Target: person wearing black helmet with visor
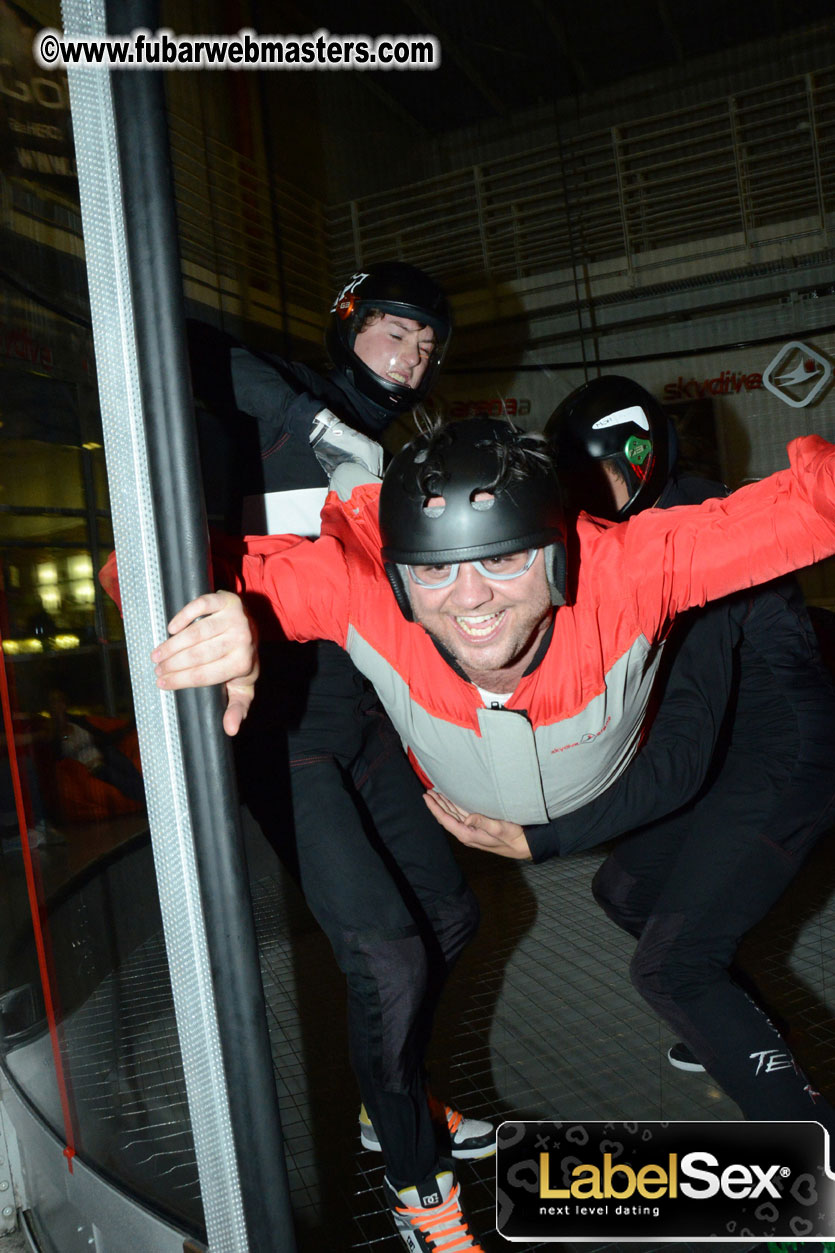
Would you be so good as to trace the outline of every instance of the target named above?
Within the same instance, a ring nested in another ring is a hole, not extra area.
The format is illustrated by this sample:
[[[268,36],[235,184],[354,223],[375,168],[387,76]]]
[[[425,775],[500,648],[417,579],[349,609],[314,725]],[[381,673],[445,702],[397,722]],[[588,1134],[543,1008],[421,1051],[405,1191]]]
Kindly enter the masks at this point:
[[[593,894],[612,920],[639,940],[630,970],[634,985],[684,1039],[669,1050],[670,1062],[681,1069],[707,1069],[750,1119],[802,1117],[806,1079],[795,1064],[788,1044],[758,1007],[746,977],[732,967],[738,942],[784,892],[835,815],[835,688],[821,655],[799,586],[794,578],[783,578],[680,617],[667,647],[660,706],[647,744],[631,771],[593,808],[573,814],[569,823],[531,834],[527,842],[536,859],[628,832],[595,875]],[[676,429],[657,401],[633,379],[605,375],[578,388],[554,412],[545,430],[555,446],[561,478],[574,503],[614,522],[648,509],[696,503],[728,494],[724,485],[676,469]]]
[[[624,772],[640,746],[644,721],[664,637],[677,613],[835,553],[835,447],[812,435],[792,442],[789,467],[728,497],[688,509],[644,512],[615,527],[582,516],[569,531],[563,521],[558,484],[545,441],[518,431],[506,422],[474,418],[421,435],[393,457],[381,487],[353,465],[336,467],[317,542],[301,546],[291,535],[249,541],[237,563],[235,586],[268,602],[288,636],[299,639],[327,638],[342,646],[371,681],[427,789],[427,806],[442,824],[463,811],[526,825],[543,825],[601,796]],[[213,619],[230,592],[191,601],[169,623],[170,638],[152,652],[159,686],[178,689],[200,680],[194,668],[206,643],[214,639]],[[389,1201],[405,1223],[432,1221],[428,1203],[420,1216],[392,1188]]]
[[[439,1155],[471,1160],[495,1152],[493,1125],[439,1104],[426,1090],[424,1059],[437,1001],[449,970],[478,925],[478,905],[451,853],[448,841],[422,803],[422,789],[373,693],[342,650],[331,643],[280,643],[267,623],[261,631],[261,672],[255,702],[236,745],[240,796],[296,877],[347,978],[350,1056],[361,1091],[360,1134],[364,1148],[383,1151],[389,1178],[413,1201],[438,1189]],[[324,376],[301,364],[253,351],[212,327],[191,322],[189,335],[194,391],[210,410],[202,416],[204,479],[218,486],[208,507],[232,533],[264,534],[289,530],[308,536],[318,535],[320,511],[333,467],[350,459],[380,469],[379,439],[394,418],[421,405],[436,380],[451,332],[451,314],[445,293],[424,271],[402,262],[381,262],[354,273],[336,294],[326,328],[326,346],[333,368]]]
[[[674,426],[654,397],[631,379],[611,374],[594,379],[572,392],[553,412],[544,431],[556,448],[560,478],[569,504],[594,516],[620,521],[658,503],[663,491],[677,479],[672,475],[677,453],[677,439]],[[696,503],[710,495],[724,495],[723,489],[676,500],[668,503]],[[620,484],[617,503],[613,499],[612,483]]]
[[[268,527],[273,533],[290,528],[301,534],[318,535],[319,513],[331,471],[338,462],[352,458],[382,469],[378,441],[396,417],[419,408],[436,381],[451,336],[451,313],[445,293],[425,272],[403,262],[381,262],[354,274],[335,295],[326,326],[325,341],[332,368],[323,375],[302,363],[252,350],[213,326],[193,320],[187,323],[194,395],[210,411],[201,445],[201,454],[211,513],[222,516],[232,532],[242,526],[252,534]]]
[[[410,411],[428,395],[439,373],[452,328],[449,308],[445,293],[422,271],[402,263],[384,263],[354,274],[335,299],[325,334],[326,349],[336,369],[332,380],[344,388],[346,384],[363,400],[353,399],[353,407],[363,406],[366,424],[383,431],[394,415]]]

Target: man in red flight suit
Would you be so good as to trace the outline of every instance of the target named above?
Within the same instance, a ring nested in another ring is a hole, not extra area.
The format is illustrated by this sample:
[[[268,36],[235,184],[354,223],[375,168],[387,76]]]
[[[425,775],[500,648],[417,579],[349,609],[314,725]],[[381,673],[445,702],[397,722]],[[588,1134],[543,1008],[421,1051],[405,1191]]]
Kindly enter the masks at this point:
[[[835,554],[835,447],[813,436],[790,445],[791,468],[727,497],[673,512],[647,512],[614,527],[583,517],[569,536],[564,529],[556,478],[544,443],[501,422],[477,419],[444,427],[411,443],[394,458],[380,489],[352,465],[338,467],[322,517],[322,537],[314,543],[281,536],[253,539],[239,565],[238,586],[269,604],[290,639],[331,639],[345,648],[358,668],[371,680],[419,774],[430,789],[426,803],[440,817],[443,795],[461,809],[530,826],[579,809],[618,779],[638,749],[649,693],[668,626],[677,613]],[[191,602],[168,624],[173,636],[153,652],[160,687],[177,688],[200,682],[199,669],[226,647],[213,615],[229,613],[229,593],[217,593]]]
[[[554,471],[541,443],[501,422],[476,418],[416,439],[394,458],[380,492],[351,466],[338,467],[323,515],[323,536],[313,543],[280,536],[253,539],[242,561],[242,587],[268,601],[289,638],[330,638],[344,647],[375,687],[424,781],[465,809],[530,825],[579,808],[619,777],[637,749],[658,652],[672,617],[679,612],[835,553],[835,447],[811,436],[790,445],[792,467],[727,497],[685,510],[645,513],[615,527],[581,518],[566,561],[564,529]],[[220,649],[212,619],[193,620],[227,603],[202,597],[171,620],[172,638],[155,650],[159,680],[172,689],[201,681],[191,668]]]

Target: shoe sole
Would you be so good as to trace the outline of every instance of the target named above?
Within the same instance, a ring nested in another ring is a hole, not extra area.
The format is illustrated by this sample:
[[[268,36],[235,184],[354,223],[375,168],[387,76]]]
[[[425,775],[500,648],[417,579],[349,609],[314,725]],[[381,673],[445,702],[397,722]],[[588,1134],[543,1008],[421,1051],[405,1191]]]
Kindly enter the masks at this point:
[[[495,1138],[489,1144],[468,1148],[452,1148],[450,1156],[456,1160],[478,1160],[494,1156],[496,1152]],[[365,1128],[361,1127],[360,1136],[362,1147],[368,1151],[381,1152],[381,1147],[377,1139],[371,1139],[367,1134]]]
[[[705,1067],[699,1063],[695,1062],[690,1062],[674,1058],[668,1050],[667,1059],[671,1066],[679,1070],[695,1073],[705,1073]]]

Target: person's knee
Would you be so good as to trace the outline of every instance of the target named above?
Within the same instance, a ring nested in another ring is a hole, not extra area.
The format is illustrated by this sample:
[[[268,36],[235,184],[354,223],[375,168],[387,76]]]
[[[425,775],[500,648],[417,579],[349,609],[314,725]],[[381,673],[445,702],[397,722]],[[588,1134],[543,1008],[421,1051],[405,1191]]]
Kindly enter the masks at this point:
[[[478,900],[470,887],[465,882],[460,889],[435,903],[431,918],[433,928],[447,966],[451,967],[464,948],[475,935],[479,927],[481,914]]]
[[[427,993],[429,981],[429,962],[423,938],[419,934],[381,935],[365,932],[345,936],[342,967],[347,976],[352,1059],[358,1074],[370,1077],[374,1084],[390,1091],[408,1090],[421,1059],[415,1055],[416,1029]]]
[[[630,963],[629,974],[632,985],[645,1001],[660,1011],[670,1001],[663,962],[658,962],[655,958],[650,959],[640,944]]]
[[[611,876],[609,872],[609,863],[607,859],[597,870],[592,880],[591,887],[592,895],[595,901],[608,914],[611,903],[612,889]]]
[[[630,978],[633,985],[642,997],[659,1012],[663,1013],[671,1006],[686,1004],[698,998],[711,983],[726,972],[726,967],[712,957],[709,951],[682,934],[680,917],[650,918],[633,956],[630,966]]]
[[[613,922],[622,928],[628,929],[628,919],[627,900],[631,879],[622,870],[615,858],[610,856],[602,864],[593,877],[591,889],[594,900]]]
[[[384,1007],[392,1003],[403,1003],[407,1000],[420,1004],[427,984],[428,960],[425,943],[421,935],[415,929],[398,933],[362,932],[343,932],[339,946],[333,945],[340,967],[348,978],[349,985],[364,986],[377,1005]]]

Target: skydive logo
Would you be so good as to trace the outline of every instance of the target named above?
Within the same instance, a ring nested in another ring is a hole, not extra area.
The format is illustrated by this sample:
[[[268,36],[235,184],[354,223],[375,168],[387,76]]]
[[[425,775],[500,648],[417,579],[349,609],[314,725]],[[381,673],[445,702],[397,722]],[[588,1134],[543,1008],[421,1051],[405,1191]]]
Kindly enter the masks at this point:
[[[636,1241],[649,1239],[831,1238],[835,1228],[835,1177],[827,1173],[828,1135],[818,1123],[541,1123],[502,1123],[497,1136],[497,1229],[508,1240]]]
[[[791,341],[782,348],[768,365],[762,376],[762,385],[791,407],[799,408],[807,406],[820,396],[831,380],[833,367],[828,360],[809,346],[799,341]]]

